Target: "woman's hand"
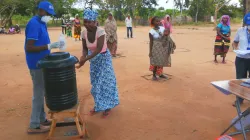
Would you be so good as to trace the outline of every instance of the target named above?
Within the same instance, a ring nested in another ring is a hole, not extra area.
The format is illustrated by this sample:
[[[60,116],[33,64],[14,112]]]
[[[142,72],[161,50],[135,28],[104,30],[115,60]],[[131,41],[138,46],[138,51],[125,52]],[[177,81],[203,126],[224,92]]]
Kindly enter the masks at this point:
[[[79,64],[75,67],[78,69],[81,68],[85,63],[87,60],[86,58],[81,57]]]

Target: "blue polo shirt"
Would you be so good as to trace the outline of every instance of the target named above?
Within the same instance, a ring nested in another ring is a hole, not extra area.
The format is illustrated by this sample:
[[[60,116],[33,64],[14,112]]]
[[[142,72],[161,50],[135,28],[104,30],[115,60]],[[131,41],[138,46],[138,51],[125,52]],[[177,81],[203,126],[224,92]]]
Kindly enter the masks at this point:
[[[48,34],[47,27],[46,23],[42,22],[40,17],[38,16],[34,16],[28,23],[26,26],[25,33],[25,46],[24,46],[26,57],[26,62],[28,66],[29,69],[38,69],[37,66],[37,62],[42,59],[47,55],[50,54],[50,50],[46,50],[39,52],[28,52],[26,51],[25,47],[26,45],[27,40],[35,40],[34,46],[37,47],[38,47],[50,44],[50,39]]]

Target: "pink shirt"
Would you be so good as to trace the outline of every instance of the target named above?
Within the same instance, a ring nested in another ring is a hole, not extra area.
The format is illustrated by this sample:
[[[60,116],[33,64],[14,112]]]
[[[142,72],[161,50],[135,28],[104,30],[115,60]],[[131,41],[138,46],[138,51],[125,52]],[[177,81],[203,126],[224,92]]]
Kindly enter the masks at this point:
[[[84,30],[81,35],[82,38],[86,40],[87,48],[92,52],[94,52],[96,50],[97,46],[97,39],[101,36],[106,34],[104,30],[105,29],[102,29],[98,27],[97,28],[95,41],[93,43],[89,42],[87,35],[87,30]],[[107,48],[106,38],[105,36],[104,44],[102,49],[100,53],[106,52]]]

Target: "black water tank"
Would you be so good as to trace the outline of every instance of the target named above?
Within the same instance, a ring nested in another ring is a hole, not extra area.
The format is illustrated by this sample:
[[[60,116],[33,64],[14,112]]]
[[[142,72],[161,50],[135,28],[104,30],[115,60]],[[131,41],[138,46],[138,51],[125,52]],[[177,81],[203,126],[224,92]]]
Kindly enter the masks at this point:
[[[75,56],[71,56],[68,52],[56,52],[50,54],[46,57],[38,62],[38,67],[43,69],[44,79],[46,104],[49,109],[54,111],[58,111],[68,109],[73,107],[77,104],[78,100],[78,97],[76,80],[75,65],[78,61],[78,60]]]

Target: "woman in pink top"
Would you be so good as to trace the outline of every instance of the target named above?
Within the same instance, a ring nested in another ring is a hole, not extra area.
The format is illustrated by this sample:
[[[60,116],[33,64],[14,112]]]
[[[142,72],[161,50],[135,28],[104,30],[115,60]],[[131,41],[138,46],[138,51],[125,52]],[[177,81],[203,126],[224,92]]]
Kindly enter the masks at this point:
[[[171,20],[169,15],[166,15],[162,21],[160,22],[162,22],[162,26],[166,29],[170,29],[171,34],[172,32],[172,27]]]
[[[87,30],[84,30],[81,35],[82,41],[82,45],[83,49],[79,64],[76,68],[79,68],[84,65],[86,61],[90,60],[90,75],[92,87],[91,89],[91,93],[94,99],[95,103],[94,108],[90,111],[92,115],[98,112],[103,111],[103,118],[110,114],[110,110],[119,104],[119,100],[116,79],[112,63],[112,57],[107,47],[106,38],[105,36],[106,34],[104,30],[96,26],[96,21],[98,14],[95,10],[86,9],[84,12],[84,25]]]

